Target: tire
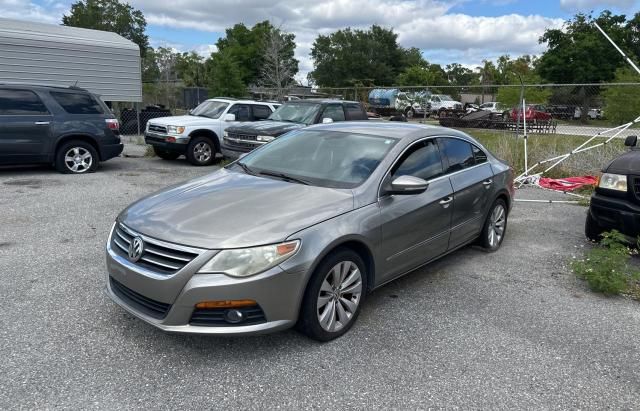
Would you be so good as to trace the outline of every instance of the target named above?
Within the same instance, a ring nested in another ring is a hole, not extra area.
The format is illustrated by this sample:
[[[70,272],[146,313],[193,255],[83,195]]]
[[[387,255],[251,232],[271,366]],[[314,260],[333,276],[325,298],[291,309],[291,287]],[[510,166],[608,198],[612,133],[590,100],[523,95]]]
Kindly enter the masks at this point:
[[[360,256],[350,249],[342,248],[336,250],[327,256],[316,269],[307,286],[301,308],[300,316],[297,326],[298,330],[313,339],[323,342],[330,341],[343,335],[351,328],[356,321],[366,294],[367,286],[367,275],[364,262]],[[346,293],[335,286],[335,282],[342,284],[342,288],[352,292]]]
[[[508,216],[508,210],[505,202],[501,199],[497,199],[493,204],[488,214],[479,239],[479,244],[488,252],[494,252],[499,249],[504,239],[506,232]]]
[[[213,164],[216,159],[216,147],[213,141],[208,137],[201,136],[192,138],[187,148],[186,155],[187,159],[192,165],[199,166],[207,166]]]
[[[67,174],[83,174],[95,172],[98,168],[99,158],[97,151],[92,145],[86,142],[78,140],[73,140],[65,143],[57,149],[55,156],[55,167],[60,173]]]
[[[587,216],[585,222],[585,235],[588,240],[596,242],[599,242],[602,234],[604,230],[597,222],[592,216],[590,210],[587,210]]]
[[[413,108],[407,108],[404,113],[406,118],[408,119],[412,119],[415,115],[415,112]]]
[[[442,109],[438,111],[438,116],[441,117],[445,117],[447,113],[446,109]]]
[[[503,111],[502,116],[503,121],[508,121],[510,117],[510,113],[508,112],[504,112]]]
[[[176,160],[181,154],[177,152],[162,149],[157,147],[153,147],[154,153],[160,158],[164,160]]]

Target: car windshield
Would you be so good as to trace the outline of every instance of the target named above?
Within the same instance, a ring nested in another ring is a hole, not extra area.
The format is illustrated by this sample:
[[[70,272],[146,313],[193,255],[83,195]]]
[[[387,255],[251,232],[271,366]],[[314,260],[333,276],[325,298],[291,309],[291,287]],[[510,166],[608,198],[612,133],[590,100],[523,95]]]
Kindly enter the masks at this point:
[[[308,125],[313,124],[315,119],[316,118],[321,106],[320,104],[302,103],[286,103],[281,106],[274,112],[273,112],[269,118],[270,120],[300,123]]]
[[[453,101],[453,98],[451,96],[447,95],[440,95],[440,98],[445,101]]]
[[[265,174],[294,182],[299,182],[321,187],[340,188],[354,188],[367,180],[397,141],[397,139],[352,133],[321,130],[301,130],[291,132],[252,152],[231,166],[234,169],[256,175]]]
[[[217,101],[208,100],[203,102],[190,112],[191,115],[205,117],[215,119],[219,118],[228,106],[228,103]]]

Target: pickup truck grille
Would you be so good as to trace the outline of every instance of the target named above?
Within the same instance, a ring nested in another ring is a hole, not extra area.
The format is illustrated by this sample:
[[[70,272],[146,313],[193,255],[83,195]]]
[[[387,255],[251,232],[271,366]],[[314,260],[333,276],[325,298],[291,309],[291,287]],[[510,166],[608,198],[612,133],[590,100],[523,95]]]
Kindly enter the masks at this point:
[[[464,107],[460,104],[454,104],[454,109],[457,110],[462,110],[463,108]]]
[[[628,177],[629,181],[628,181],[632,187],[633,193],[635,197],[636,202],[640,202],[640,176],[630,176]]]
[[[156,273],[170,275],[180,270],[200,254],[202,250],[170,244],[149,238],[145,236],[143,239],[144,243],[143,251],[140,258],[137,262],[133,263]],[[129,260],[129,246],[134,237],[143,237],[121,224],[117,224],[112,234],[112,250],[123,257]]]
[[[153,124],[149,124],[148,129],[151,133],[152,132],[160,134],[166,134],[167,132],[167,130],[165,126],[162,126]]]
[[[227,134],[229,138],[242,140],[253,141],[257,141],[257,137],[256,135],[252,135],[236,133],[231,132]]]

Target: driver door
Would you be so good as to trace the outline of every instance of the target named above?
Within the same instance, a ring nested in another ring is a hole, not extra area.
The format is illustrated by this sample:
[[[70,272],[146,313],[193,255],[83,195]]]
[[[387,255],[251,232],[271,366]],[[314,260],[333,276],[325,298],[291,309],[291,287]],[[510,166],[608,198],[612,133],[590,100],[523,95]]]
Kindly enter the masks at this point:
[[[380,246],[384,267],[379,271],[387,274],[379,281],[384,282],[419,266],[445,253],[448,248],[453,208],[453,189],[449,179],[444,173],[442,159],[435,139],[425,139],[415,143],[405,151],[383,182],[383,189],[379,201],[382,222],[381,227],[382,240]],[[409,175],[421,178],[430,183],[427,190],[421,194],[407,195],[384,195],[384,187],[401,175]]]

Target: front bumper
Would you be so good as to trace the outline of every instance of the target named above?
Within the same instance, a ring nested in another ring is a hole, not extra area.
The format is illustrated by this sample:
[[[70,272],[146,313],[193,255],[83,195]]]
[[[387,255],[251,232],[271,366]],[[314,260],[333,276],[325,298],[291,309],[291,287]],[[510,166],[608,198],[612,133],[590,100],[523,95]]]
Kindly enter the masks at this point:
[[[624,198],[619,198],[595,193],[592,197],[589,212],[593,218],[602,229],[607,230],[615,229],[628,236],[636,238],[640,233],[640,205],[635,204]]]
[[[166,332],[227,335],[261,334],[289,328],[296,323],[300,304],[305,285],[305,271],[287,270],[277,267],[260,274],[242,279],[232,278],[223,274],[196,274],[197,270],[218,251],[208,249],[173,275],[157,275],[135,265],[112,249],[111,231],[106,248],[107,281],[106,292],[111,299],[134,316]],[[196,303],[207,301],[242,300],[245,299],[255,300],[264,314],[264,322],[250,325],[237,325],[229,324],[212,326],[191,324]],[[154,303],[168,306],[166,313],[161,318],[150,314],[114,288],[113,280]]]
[[[189,141],[189,137],[181,137],[171,136],[172,137],[176,138],[176,142],[167,142],[166,138],[171,137],[169,136],[162,136],[150,133],[145,133],[145,143],[154,147],[169,151],[178,152],[184,154],[186,151],[187,146]]]

